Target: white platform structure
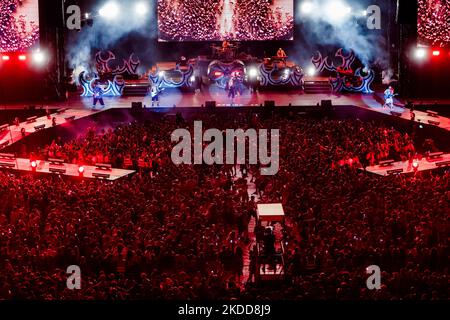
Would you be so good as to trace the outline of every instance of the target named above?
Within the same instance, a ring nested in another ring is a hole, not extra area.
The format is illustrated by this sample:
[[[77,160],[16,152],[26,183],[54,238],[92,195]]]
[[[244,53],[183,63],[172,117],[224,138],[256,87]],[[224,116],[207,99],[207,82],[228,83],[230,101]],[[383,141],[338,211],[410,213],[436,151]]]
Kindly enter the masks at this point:
[[[64,163],[58,164],[53,164],[48,161],[40,160],[36,160],[36,165],[35,172],[38,174],[58,174],[69,177],[80,177],[79,166],[75,164]],[[128,176],[134,173],[136,171],[112,168],[108,170],[102,170],[94,166],[83,165],[84,170],[82,178],[87,179],[102,179],[112,181]],[[33,170],[30,159],[16,158],[0,158],[0,169],[7,169],[15,171],[32,173]]]
[[[269,223],[274,222],[280,222],[280,223],[284,222],[285,216],[284,210],[282,204],[280,203],[276,203],[272,204],[258,204],[257,207],[257,216],[258,220],[262,223],[265,222]]]
[[[387,176],[391,174],[410,174],[415,172],[415,170],[419,172],[438,169],[442,167],[450,167],[450,154],[445,154],[435,159],[431,159],[423,158],[419,160],[414,160],[417,164],[417,169],[414,168],[413,163],[408,161],[400,162],[395,162],[388,166],[381,166],[379,165],[367,167],[366,171],[379,175],[383,176]],[[359,170],[363,170],[362,168]]]
[[[36,127],[43,126],[43,130],[53,127],[52,119],[55,118],[55,126],[70,125],[70,122],[73,121],[88,117],[97,113],[107,110],[107,108],[93,111],[90,109],[67,108],[69,109],[61,109],[61,113],[55,113],[51,114],[50,119],[46,116],[40,117],[31,117],[29,121],[25,120],[18,125],[10,125],[6,126],[0,123],[1,127],[5,126],[5,129],[0,132],[0,150],[22,139],[27,136],[36,132]],[[21,134],[23,130],[25,134]]]
[[[362,109],[385,114],[394,117],[391,111],[397,112],[397,117],[406,120],[411,121],[409,110],[404,108],[404,102],[395,99],[395,106],[393,110],[387,109],[383,109],[383,102],[382,92],[371,94],[349,93],[343,94],[329,93],[309,94],[303,93],[297,90],[281,91],[261,91],[254,94],[247,90],[242,96],[236,97],[234,106],[259,106],[267,100],[274,100],[277,106],[288,106],[290,103],[293,106],[314,106],[322,100],[332,100],[335,107],[344,106],[354,106]],[[216,88],[202,92],[190,93],[182,93],[176,90],[166,92],[159,98],[161,99],[160,106],[165,108],[180,107],[189,107],[200,108],[207,101],[216,101],[218,107],[230,107],[231,102],[226,92],[222,89]],[[81,97],[77,94],[69,97],[67,101],[50,104],[48,104],[48,108],[62,108],[79,109],[85,112],[90,112],[90,108],[92,104],[92,98],[86,97]],[[450,131],[450,118],[439,115],[431,115],[427,112],[415,110],[415,122],[426,125],[432,125]],[[151,106],[151,96],[144,97],[105,97],[106,109],[111,108],[131,108],[131,102],[141,102],[147,106]],[[6,109],[23,108],[23,105],[3,105],[0,101],[0,109]],[[450,100],[443,100],[442,103],[450,104]]]

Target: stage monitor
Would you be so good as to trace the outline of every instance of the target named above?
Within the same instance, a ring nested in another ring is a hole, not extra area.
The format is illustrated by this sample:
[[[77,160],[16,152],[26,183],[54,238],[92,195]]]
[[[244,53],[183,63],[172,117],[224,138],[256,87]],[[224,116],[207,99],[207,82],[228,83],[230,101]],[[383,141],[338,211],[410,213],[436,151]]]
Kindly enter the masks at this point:
[[[39,13],[38,4],[39,0],[0,0],[0,52],[6,52],[10,53],[15,52],[26,52],[30,49],[38,44],[39,40]]]
[[[275,101],[271,100],[266,100],[264,103],[264,107],[267,108],[275,108]]]
[[[205,103],[205,107],[208,109],[212,109],[216,108],[216,101],[206,101]]]
[[[134,111],[142,110],[143,106],[143,103],[141,102],[132,102],[131,105],[131,109]]]
[[[256,41],[279,40],[293,40],[294,26],[294,0],[266,0],[260,1],[238,0],[158,0],[158,17],[159,41]]]
[[[418,0],[418,46],[443,47],[450,47],[450,5],[448,0]]]

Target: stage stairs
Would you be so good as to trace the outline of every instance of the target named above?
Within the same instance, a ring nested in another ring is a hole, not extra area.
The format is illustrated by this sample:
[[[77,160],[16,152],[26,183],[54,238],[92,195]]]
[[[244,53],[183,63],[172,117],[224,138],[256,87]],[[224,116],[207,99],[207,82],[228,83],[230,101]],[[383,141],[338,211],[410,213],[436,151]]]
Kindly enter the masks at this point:
[[[329,94],[332,92],[332,88],[330,83],[328,79],[324,80],[324,79],[319,80],[309,79],[305,79],[304,84],[304,92],[307,94]]]
[[[123,90],[122,96],[146,96],[149,92],[150,88],[150,84],[148,80],[144,79],[145,80],[127,80],[125,86]]]

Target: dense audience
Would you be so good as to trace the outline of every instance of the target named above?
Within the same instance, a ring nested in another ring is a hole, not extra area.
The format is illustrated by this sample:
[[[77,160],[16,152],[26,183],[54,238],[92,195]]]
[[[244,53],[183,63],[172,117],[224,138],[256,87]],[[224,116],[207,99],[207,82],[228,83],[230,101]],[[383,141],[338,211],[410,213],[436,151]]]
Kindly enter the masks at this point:
[[[158,20],[160,40],[171,41],[226,40],[287,40],[293,37],[294,21],[293,16],[287,8],[275,7],[274,1],[268,0],[237,1],[223,0],[180,0],[174,5],[173,1],[162,0],[158,2]]]
[[[328,157],[333,168],[348,164],[368,166],[372,166],[383,160],[390,159],[405,161],[416,155],[416,151],[412,139],[407,133],[403,135],[392,128],[381,127],[370,123],[354,122],[351,126],[347,126],[347,122],[324,121],[319,125],[308,120],[300,119],[294,123],[286,120],[278,122],[281,128],[287,128],[290,135],[283,136],[287,139],[283,145],[287,145],[290,139],[294,138],[294,141],[304,141],[308,143],[311,136],[317,136],[316,144],[326,147],[320,149],[320,154]],[[64,144],[57,140],[45,147],[42,157],[47,158],[60,158],[70,163],[92,164],[99,163],[111,163],[120,168],[138,168],[140,163],[143,167],[151,167],[159,164],[162,155],[170,152],[172,145],[167,138],[170,127],[164,121],[147,127],[136,124],[121,126],[114,130],[110,129],[97,132],[96,128],[89,128],[87,134]],[[206,118],[202,121],[209,121],[213,127],[221,123]],[[306,131],[295,131],[297,125],[304,127]],[[248,126],[248,124],[241,121],[239,125]]]
[[[223,115],[197,114],[193,119],[203,121],[203,128],[281,128],[281,161],[279,174],[272,176],[261,176],[257,166],[175,166],[170,159],[170,133],[177,128],[193,128],[192,119],[165,118],[150,122],[125,124],[113,129],[91,128],[83,137],[64,143],[57,140],[45,149],[45,157],[61,156],[73,162],[112,162],[115,166],[139,169],[133,177],[115,182],[61,180],[57,177],[41,178],[0,172],[0,299],[22,298],[49,299],[231,299],[448,299],[448,214],[450,207],[450,173],[379,177],[364,172],[361,167],[387,158],[408,159],[417,151],[410,136],[379,124],[350,120],[323,120],[305,119],[293,113],[288,116],[244,113]],[[249,227],[258,202],[282,202],[288,219],[283,233],[286,244],[286,270],[292,277],[288,283],[268,289],[258,288],[244,276],[255,272],[254,244]],[[371,291],[366,288],[366,267],[378,264],[382,271],[382,289]],[[82,290],[66,289],[66,267],[79,264],[82,271]],[[250,260],[249,272],[245,272],[244,259]],[[246,190],[253,181],[257,190]]]

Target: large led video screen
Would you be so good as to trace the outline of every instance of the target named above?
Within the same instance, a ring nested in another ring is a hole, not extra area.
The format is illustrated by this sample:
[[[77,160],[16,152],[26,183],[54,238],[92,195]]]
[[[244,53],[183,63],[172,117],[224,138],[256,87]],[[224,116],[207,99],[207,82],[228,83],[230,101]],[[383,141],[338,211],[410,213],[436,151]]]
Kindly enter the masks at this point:
[[[446,47],[450,46],[450,0],[418,0],[418,43],[422,46],[433,46]]]
[[[272,40],[293,40],[294,25],[293,0],[158,0],[158,17],[159,41],[249,41]]]
[[[26,51],[37,44],[39,40],[39,19],[38,0],[0,0],[0,52],[15,52]]]

